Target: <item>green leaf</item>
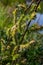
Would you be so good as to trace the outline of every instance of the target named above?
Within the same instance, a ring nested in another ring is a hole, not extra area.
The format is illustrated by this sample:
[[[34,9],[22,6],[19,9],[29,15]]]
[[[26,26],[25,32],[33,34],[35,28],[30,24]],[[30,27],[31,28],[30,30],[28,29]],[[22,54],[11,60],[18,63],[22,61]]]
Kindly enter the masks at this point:
[[[13,60],[15,60],[21,55],[17,54],[13,56]]]
[[[41,2],[38,8],[38,12],[41,13],[43,13],[43,2]]]

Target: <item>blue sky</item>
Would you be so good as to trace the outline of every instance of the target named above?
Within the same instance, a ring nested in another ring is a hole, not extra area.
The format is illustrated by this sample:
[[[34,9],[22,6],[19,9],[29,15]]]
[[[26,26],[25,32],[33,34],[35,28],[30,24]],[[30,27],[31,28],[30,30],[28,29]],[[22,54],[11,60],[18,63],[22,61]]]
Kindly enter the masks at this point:
[[[33,19],[30,25],[32,25],[34,23],[38,23],[39,25],[43,25],[43,14],[40,14],[38,12],[34,21]]]
[[[43,14],[37,13],[35,20],[32,20],[31,24],[30,25],[30,26],[35,23],[39,23],[38,24],[43,26]],[[38,32],[42,34],[43,34],[43,30],[41,31]]]
[[[39,22],[40,25],[43,25],[43,14],[41,14]]]

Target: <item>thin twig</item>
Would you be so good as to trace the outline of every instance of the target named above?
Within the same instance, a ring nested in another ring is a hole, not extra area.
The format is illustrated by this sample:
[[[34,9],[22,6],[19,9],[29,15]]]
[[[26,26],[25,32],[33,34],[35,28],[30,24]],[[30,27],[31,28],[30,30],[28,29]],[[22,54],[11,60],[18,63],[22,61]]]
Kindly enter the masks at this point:
[[[22,38],[20,42],[20,44],[23,43],[24,37],[26,33],[31,22],[31,20],[30,20],[26,27],[26,28],[22,36]],[[36,12],[39,5],[41,1],[42,0],[39,0],[37,3],[37,7],[36,5],[34,11]]]

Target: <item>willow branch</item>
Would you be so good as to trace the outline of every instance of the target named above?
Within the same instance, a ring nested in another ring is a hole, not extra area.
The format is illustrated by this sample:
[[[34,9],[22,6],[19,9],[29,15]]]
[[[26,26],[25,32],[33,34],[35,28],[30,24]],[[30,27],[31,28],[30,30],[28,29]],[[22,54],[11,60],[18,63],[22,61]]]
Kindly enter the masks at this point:
[[[32,40],[26,44],[21,44],[20,47],[21,51],[24,49],[30,48],[28,47],[36,42],[35,40]]]
[[[36,31],[43,30],[43,26],[39,26],[37,27],[34,28],[33,26],[30,30],[31,31]]]
[[[32,0],[30,5],[26,8],[24,13],[28,12],[26,11],[29,10],[34,2],[34,0]]]
[[[38,0],[37,2],[37,6],[35,8],[35,12],[36,12],[39,5],[41,1],[42,0]]]
[[[24,37],[26,33],[31,22],[31,20],[30,20],[26,27],[26,28],[21,39],[20,43],[23,43]],[[36,6],[34,11],[36,12],[41,0],[39,0],[37,4],[37,6]],[[31,7],[32,3],[31,4],[29,7],[29,8],[26,9],[24,13]],[[11,64],[14,65],[15,62],[13,60]],[[22,19],[24,17],[23,15]],[[27,46],[27,45],[26,44],[26,46]],[[20,49],[20,46],[19,47]]]
[[[30,20],[26,27],[26,28],[22,36],[22,38],[20,42],[21,44],[23,42],[24,38],[25,35],[28,30],[28,28],[31,22],[31,20]],[[34,11],[36,12],[39,5],[41,1],[42,0],[38,0],[37,5],[37,7],[36,5]],[[33,16],[33,18],[34,18],[34,17]]]

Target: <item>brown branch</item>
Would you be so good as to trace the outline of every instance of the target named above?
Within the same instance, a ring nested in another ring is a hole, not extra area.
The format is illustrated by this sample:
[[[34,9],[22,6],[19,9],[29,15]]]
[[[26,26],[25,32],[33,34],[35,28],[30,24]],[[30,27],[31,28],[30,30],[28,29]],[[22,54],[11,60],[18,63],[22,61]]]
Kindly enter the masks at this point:
[[[39,26],[37,27],[34,28],[33,26],[30,30],[31,31],[36,31],[43,30],[43,26]]]
[[[30,5],[26,8],[24,13],[28,12],[26,11],[29,10],[34,2],[34,0],[32,0]]]
[[[37,2],[37,6],[35,7],[35,11],[37,11],[37,9],[41,1],[42,0],[38,0]]]
[[[24,37],[28,29],[29,24],[30,26],[31,21],[32,20],[30,20],[26,27],[26,28],[21,39],[20,43],[22,43],[24,39]],[[34,11],[36,12],[36,8],[37,9],[40,2],[42,0],[38,0],[40,1],[38,2],[36,7]],[[25,10],[24,15],[25,13],[28,9],[30,9],[31,6],[33,2],[31,2],[30,6]],[[15,62],[13,60],[11,64],[14,65]],[[24,17],[23,15],[22,19]],[[20,44],[19,47],[20,49]]]
[[[22,38],[20,42],[20,44],[23,42],[24,38],[25,35],[28,30],[28,28],[31,22],[31,20],[30,20],[26,27],[26,28],[22,36]],[[37,7],[36,5],[34,11],[36,12],[39,5],[41,1],[42,0],[39,0],[37,4]]]
[[[34,40],[32,40],[26,44],[22,44],[21,43],[20,48],[19,52],[21,50],[22,51],[24,49],[30,48],[28,47],[37,41]]]

